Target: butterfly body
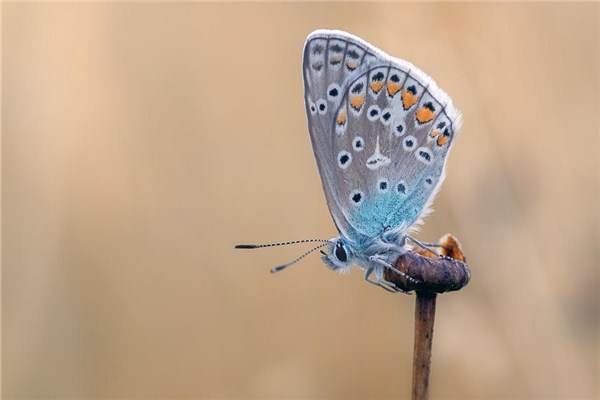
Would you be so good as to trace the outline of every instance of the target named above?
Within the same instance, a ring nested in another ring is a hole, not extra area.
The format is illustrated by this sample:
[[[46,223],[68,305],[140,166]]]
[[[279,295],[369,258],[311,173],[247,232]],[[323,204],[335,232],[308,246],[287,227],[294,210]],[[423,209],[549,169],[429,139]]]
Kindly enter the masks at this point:
[[[322,260],[331,268],[345,273],[354,264],[367,271],[367,278],[373,271],[381,281],[384,267],[392,265],[397,256],[406,251],[406,236],[430,211],[430,205],[443,180],[447,153],[451,147],[461,122],[460,113],[454,107],[449,97],[437,86],[433,80],[409,62],[392,57],[359,38],[342,31],[317,30],[309,35],[304,46],[303,66],[306,110],[310,135],[327,202],[340,236],[332,240]]]
[[[405,239],[400,239],[396,236],[390,237],[384,236],[373,238],[364,238],[358,242],[351,242],[344,236],[331,239],[329,247],[329,253],[325,253],[322,258],[324,262],[330,269],[344,273],[348,272],[352,265],[356,265],[365,270],[371,268],[380,279],[383,275],[383,266],[382,262],[392,265],[396,257],[404,253],[406,250],[403,245]],[[378,259],[379,263],[373,261],[373,256]]]

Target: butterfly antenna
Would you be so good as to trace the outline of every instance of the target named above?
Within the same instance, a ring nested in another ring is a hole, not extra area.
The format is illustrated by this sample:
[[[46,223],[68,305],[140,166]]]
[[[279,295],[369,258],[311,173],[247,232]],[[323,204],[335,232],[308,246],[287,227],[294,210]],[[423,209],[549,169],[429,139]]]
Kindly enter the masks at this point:
[[[300,261],[308,255],[317,250],[323,247],[328,245],[330,243],[323,243],[309,250],[305,253],[291,262],[286,264],[275,267],[271,269],[271,273],[275,273],[281,271],[294,264],[295,264]]]
[[[331,243],[331,240],[321,239],[302,239],[304,240],[299,240],[284,242],[273,243],[267,244],[240,244],[235,246],[235,248],[240,249],[255,249],[260,248],[280,246],[296,244],[314,242],[320,242]]]

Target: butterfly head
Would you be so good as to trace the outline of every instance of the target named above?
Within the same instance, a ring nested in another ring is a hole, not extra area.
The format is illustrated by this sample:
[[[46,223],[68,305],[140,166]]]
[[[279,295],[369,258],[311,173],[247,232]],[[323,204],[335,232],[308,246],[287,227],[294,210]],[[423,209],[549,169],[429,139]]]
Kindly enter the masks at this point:
[[[322,258],[325,264],[332,270],[343,272],[347,271],[354,258],[354,252],[348,241],[340,237],[338,238],[332,239],[328,247],[328,252],[322,252],[323,256]]]

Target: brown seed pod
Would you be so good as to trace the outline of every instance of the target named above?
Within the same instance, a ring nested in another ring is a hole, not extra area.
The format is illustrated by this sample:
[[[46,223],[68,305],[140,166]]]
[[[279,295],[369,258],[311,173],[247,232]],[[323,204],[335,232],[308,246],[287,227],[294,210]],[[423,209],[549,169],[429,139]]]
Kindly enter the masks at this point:
[[[408,291],[416,290],[440,293],[459,290],[469,282],[471,275],[460,245],[457,239],[448,233],[439,240],[441,247],[437,248],[440,254],[445,257],[440,258],[426,250],[416,252],[410,251],[399,257],[395,263],[394,267],[418,282],[410,281],[407,277],[388,269],[385,270],[385,279],[395,284],[402,289]]]

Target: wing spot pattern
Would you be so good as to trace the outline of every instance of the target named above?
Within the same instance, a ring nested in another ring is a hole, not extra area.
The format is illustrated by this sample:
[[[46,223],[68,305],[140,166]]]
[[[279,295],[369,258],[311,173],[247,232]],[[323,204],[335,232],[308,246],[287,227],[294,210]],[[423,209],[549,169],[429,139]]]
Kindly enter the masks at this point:
[[[391,111],[389,108],[385,108],[387,109],[382,110],[381,115],[381,123],[386,126],[390,124],[391,122],[391,118],[392,116]]]
[[[318,72],[323,68],[324,64],[322,61],[316,61],[312,64],[312,68],[316,71]]]
[[[383,178],[378,181],[377,186],[378,191],[382,193],[387,192],[389,188],[389,183],[388,179],[384,178]]]
[[[316,103],[317,109],[319,113],[319,114],[323,115],[327,113],[327,102],[323,99],[319,99]]]
[[[396,187],[396,189],[399,194],[406,195],[407,191],[407,187],[405,183],[404,182],[400,182]]]
[[[347,59],[346,63],[346,67],[349,71],[353,71],[358,67],[360,63],[360,59],[361,55],[355,50],[357,49],[351,49],[346,53]]]
[[[352,155],[347,151],[343,150],[338,153],[337,161],[338,159],[338,166],[342,169],[347,169],[351,163],[352,161]]]
[[[365,100],[365,96],[363,95],[356,95],[358,96],[354,96],[350,97],[350,101],[349,102],[352,108],[357,111],[357,112],[361,110],[364,104]]]
[[[379,116],[381,112],[380,108],[378,105],[374,104],[369,107],[367,112],[367,116],[370,121],[375,121]]]
[[[406,110],[410,109],[413,105],[417,103],[418,99],[416,95],[417,95],[417,91],[415,86],[411,84],[407,89],[402,91],[402,101],[404,110]]]
[[[398,124],[395,129],[395,132],[394,132],[397,137],[402,136],[404,133],[404,126],[402,124]]]
[[[329,101],[335,101],[338,97],[341,89],[339,85],[335,83],[331,83],[333,84],[330,84],[327,90],[327,97]]]
[[[313,47],[313,54],[316,55],[321,55],[325,49],[323,45],[319,44],[315,44]]]
[[[403,146],[404,150],[411,152],[415,147],[417,142],[417,139],[413,136],[412,135],[406,137],[403,142]]]
[[[431,102],[427,102],[422,107],[418,109],[415,115],[416,119],[419,124],[423,124],[432,121],[435,116],[435,108]]]
[[[316,104],[309,99],[307,100],[309,104],[309,108],[311,115],[315,115],[317,112]]]
[[[372,170],[376,170],[382,167],[389,165],[391,162],[390,158],[381,153],[379,141],[379,137],[377,137],[376,148],[374,154],[370,156],[367,160],[366,165],[368,169]]]
[[[362,137],[358,136],[356,137],[355,137],[352,144],[355,151],[358,152],[362,151],[364,148],[364,140]]]
[[[339,126],[342,126],[346,124],[347,118],[346,113],[342,111],[340,111],[336,120],[336,124]]]
[[[379,72],[375,73],[371,78],[371,83],[370,87],[372,91],[374,94],[378,94],[381,90],[383,88],[384,84],[383,80],[385,76],[380,70]]]
[[[443,134],[439,136],[437,140],[437,144],[438,146],[442,146],[446,144],[448,141],[451,134],[450,133],[449,129],[446,127],[442,133]]]
[[[388,95],[392,98],[401,88],[400,79],[398,75],[396,74],[392,74],[386,86]]]
[[[362,203],[363,199],[364,196],[362,192],[358,190],[355,190],[351,192],[350,196],[350,200],[356,205],[358,205]]]
[[[426,165],[430,165],[433,161],[434,158],[432,152],[429,148],[425,147],[420,147],[415,153],[415,155],[418,160]]]

